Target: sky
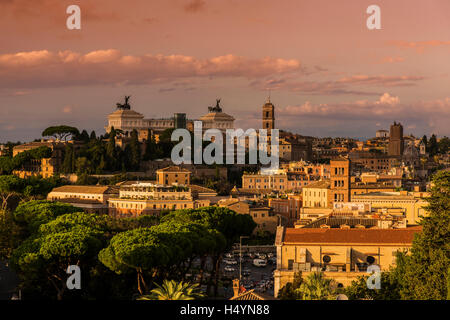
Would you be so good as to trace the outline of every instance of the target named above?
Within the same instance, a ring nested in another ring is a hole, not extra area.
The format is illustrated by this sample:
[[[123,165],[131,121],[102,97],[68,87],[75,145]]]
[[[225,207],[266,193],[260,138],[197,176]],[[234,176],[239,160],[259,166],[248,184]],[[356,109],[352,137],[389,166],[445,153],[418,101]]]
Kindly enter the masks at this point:
[[[275,107],[277,128],[309,136],[373,137],[378,129],[387,129],[395,121],[403,123],[405,133],[420,137],[425,134],[450,135],[450,1],[446,0],[328,0],[27,0],[0,0],[0,141],[30,141],[41,137],[41,133],[47,126],[63,124],[103,134],[108,114],[115,110],[115,105],[129,94],[132,108],[149,118],[169,117],[178,112],[185,112],[190,119],[200,118],[219,97],[223,111],[235,117],[237,128],[261,128],[261,108],[269,95]],[[81,30],[70,30],[66,28],[67,7],[75,4],[81,8]],[[381,30],[369,30],[366,25],[368,6],[374,4],[381,8]]]

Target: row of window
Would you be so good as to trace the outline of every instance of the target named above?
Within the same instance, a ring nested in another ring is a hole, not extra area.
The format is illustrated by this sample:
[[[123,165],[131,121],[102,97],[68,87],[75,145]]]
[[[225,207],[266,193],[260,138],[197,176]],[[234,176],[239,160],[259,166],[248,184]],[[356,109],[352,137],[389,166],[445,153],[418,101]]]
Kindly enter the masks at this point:
[[[345,173],[345,168],[343,167],[335,167],[334,170],[335,175],[344,175]]]
[[[110,204],[112,208],[127,209],[140,209],[142,210],[149,207],[143,204],[123,203],[117,203],[111,202]],[[174,204],[170,206],[171,205],[163,204],[153,204],[150,208],[157,209],[169,209],[167,208],[176,209],[185,209],[187,208],[187,204]]]
[[[334,187],[344,187],[345,185],[345,181],[343,180],[334,180]]]
[[[344,202],[345,199],[345,195],[344,194],[336,193],[334,195],[334,201],[337,202]]]
[[[71,194],[66,195],[62,196],[58,196],[52,197],[52,201],[54,201],[60,199],[74,198],[81,199],[96,199],[101,200],[101,196],[96,196],[98,197],[92,196],[83,195]]]
[[[316,197],[316,191],[312,191],[306,192],[305,190],[305,196],[312,196]],[[320,192],[322,191],[317,191],[317,196],[321,196],[325,197],[326,195],[326,191]]]

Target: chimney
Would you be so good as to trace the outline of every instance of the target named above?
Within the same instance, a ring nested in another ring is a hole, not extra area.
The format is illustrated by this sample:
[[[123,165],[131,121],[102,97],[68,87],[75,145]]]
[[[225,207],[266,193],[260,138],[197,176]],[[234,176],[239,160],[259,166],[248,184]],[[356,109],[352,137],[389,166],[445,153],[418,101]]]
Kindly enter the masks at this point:
[[[233,282],[233,292],[234,296],[232,297],[237,297],[239,295],[240,289],[240,283],[239,279],[234,279]]]

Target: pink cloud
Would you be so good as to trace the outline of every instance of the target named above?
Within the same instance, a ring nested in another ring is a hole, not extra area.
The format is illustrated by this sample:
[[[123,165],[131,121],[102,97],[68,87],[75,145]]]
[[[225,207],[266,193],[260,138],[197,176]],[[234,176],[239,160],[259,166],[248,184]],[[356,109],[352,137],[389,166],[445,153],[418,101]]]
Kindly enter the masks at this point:
[[[66,106],[64,106],[62,110],[62,112],[68,114],[72,113],[73,109],[72,106],[68,105]]]
[[[398,40],[400,41],[389,41],[388,43],[389,45],[404,49],[416,49],[416,51],[420,53],[424,51],[425,49],[430,48],[437,47],[450,46],[450,41],[433,40],[421,41],[404,41]]]
[[[324,95],[341,95],[345,94],[358,95],[380,95],[380,92],[368,91],[360,87],[386,87],[384,88],[414,86],[417,82],[425,79],[425,77],[419,76],[405,76],[407,75],[395,76],[377,75],[373,76],[365,75],[353,75],[335,80],[323,81],[300,81],[284,75],[282,78],[274,78],[254,80],[250,85],[261,90],[283,90],[305,94]]]
[[[75,85],[112,84],[125,83],[139,85],[145,84],[169,82],[179,79],[197,77],[219,77],[255,79],[276,75],[284,75],[292,73],[301,73],[302,69],[300,61],[293,59],[284,59],[268,57],[260,58],[250,58],[229,54],[206,59],[201,59],[190,56],[180,55],[154,55],[148,54],[139,56],[123,55],[120,51],[113,49],[98,50],[83,54],[67,50],[55,53],[47,50],[15,53],[0,55],[0,84],[6,87],[55,87]]]
[[[111,49],[107,50],[100,50],[91,52],[83,56],[83,57],[80,62],[89,63],[100,63],[113,62],[118,60],[121,56],[121,55],[120,51],[114,49]]]
[[[278,108],[278,114],[282,117],[302,116],[327,117],[345,119],[369,119],[373,120],[382,119],[399,119],[404,118],[427,119],[448,119],[450,116],[450,98],[439,99],[428,101],[419,101],[414,103],[404,104],[400,103],[400,98],[387,93],[385,93],[376,100],[361,100],[345,103],[335,103],[313,104],[309,100],[300,105],[289,105],[284,108]]]
[[[54,54],[46,50],[42,50],[40,51],[20,52],[13,54],[6,54],[0,55],[0,66],[20,67],[29,67],[41,65],[50,63],[53,58],[54,58]]]
[[[280,107],[276,109],[278,126],[287,128],[310,127],[312,123],[317,127],[331,127],[342,130],[355,131],[355,135],[358,130],[367,130],[367,126],[371,126],[375,123],[374,127],[380,127],[396,121],[400,121],[406,129],[415,130],[422,132],[433,132],[440,135],[446,135],[450,134],[450,129],[448,126],[448,120],[450,117],[450,97],[439,99],[424,101],[417,101],[409,103],[401,103],[399,97],[385,93],[375,100],[365,100],[353,101],[345,103],[313,103],[309,101],[296,105],[289,105],[285,107]]]
[[[399,97],[396,97],[392,96],[388,93],[384,93],[379,99],[380,100],[375,101],[375,104],[380,105],[387,105],[394,106],[399,104],[400,102],[400,101]]]
[[[190,0],[189,3],[184,6],[184,10],[187,12],[193,13],[196,12],[203,10],[206,6],[206,2],[203,0]]]
[[[381,75],[377,76],[361,75],[354,75],[349,77],[345,77],[338,80],[339,83],[355,84],[366,85],[370,85],[390,87],[401,86],[411,86],[416,81],[424,80],[426,78],[422,76],[405,76],[407,75],[399,76],[391,76]]]

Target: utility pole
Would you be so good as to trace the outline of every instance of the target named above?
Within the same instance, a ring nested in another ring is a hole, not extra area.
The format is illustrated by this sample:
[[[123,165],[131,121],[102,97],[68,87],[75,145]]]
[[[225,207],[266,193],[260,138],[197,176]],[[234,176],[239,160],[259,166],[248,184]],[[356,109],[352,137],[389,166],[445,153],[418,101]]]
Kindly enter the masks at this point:
[[[247,236],[240,236],[240,255],[239,253],[240,258],[239,265],[240,263],[239,272],[239,281],[241,285],[242,277],[242,239],[245,238],[250,238]]]

